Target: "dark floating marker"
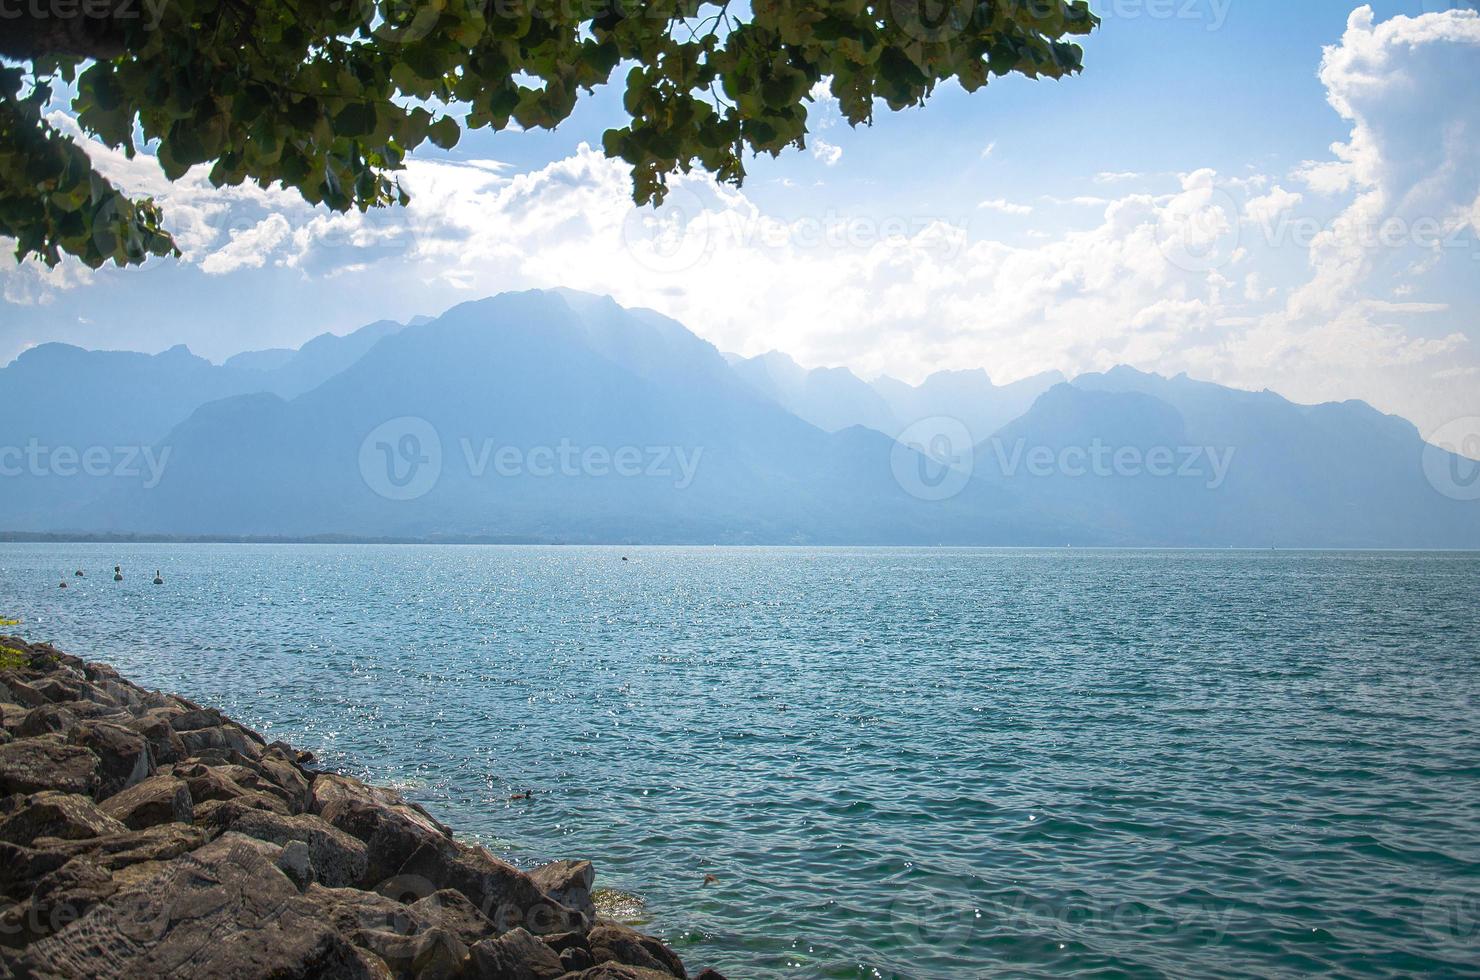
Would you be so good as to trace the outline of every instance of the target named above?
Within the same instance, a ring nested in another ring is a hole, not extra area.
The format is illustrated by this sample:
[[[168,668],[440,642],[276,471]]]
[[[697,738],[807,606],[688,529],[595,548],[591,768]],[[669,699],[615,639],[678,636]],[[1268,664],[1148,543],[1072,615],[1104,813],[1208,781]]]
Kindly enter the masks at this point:
[[[156,570],[156,574],[153,580],[153,584],[158,585],[164,584],[164,581],[161,575],[159,570]]]
[[[59,583],[59,588],[64,589],[68,587],[68,583],[64,580]]]
[[[79,570],[74,571],[74,576],[80,578],[85,577],[83,570]]]
[[[113,578],[115,582],[123,581],[123,576],[121,572],[121,566],[115,565]]]

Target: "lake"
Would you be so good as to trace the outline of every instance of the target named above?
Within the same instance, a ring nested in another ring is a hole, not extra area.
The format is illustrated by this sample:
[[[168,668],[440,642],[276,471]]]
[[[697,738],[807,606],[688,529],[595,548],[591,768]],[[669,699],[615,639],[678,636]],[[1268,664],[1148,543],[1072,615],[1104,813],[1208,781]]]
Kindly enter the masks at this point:
[[[323,764],[401,789],[465,835],[521,866],[559,857],[590,857],[611,902],[674,945],[692,968],[713,964],[734,978],[1127,975],[1480,974],[1480,555],[1392,553],[223,545],[0,544],[0,613],[23,618],[22,634],[116,666],[135,682],[184,694],[319,754]]]

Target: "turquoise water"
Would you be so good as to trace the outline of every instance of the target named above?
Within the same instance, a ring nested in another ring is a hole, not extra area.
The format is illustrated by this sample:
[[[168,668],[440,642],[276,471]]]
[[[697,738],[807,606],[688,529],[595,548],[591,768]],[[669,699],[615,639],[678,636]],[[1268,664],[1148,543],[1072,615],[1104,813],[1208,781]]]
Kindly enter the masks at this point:
[[[521,864],[561,855],[593,858],[601,883],[634,895],[650,928],[673,942],[692,966],[715,964],[735,977],[1236,976],[1311,973],[1480,975],[1480,556],[1326,553],[221,546],[0,545],[0,610],[26,618],[26,634],[117,665],[133,679],[212,703],[268,733],[317,750],[328,763],[403,789],[456,827]],[[89,576],[62,591],[55,584],[80,566]],[[129,576],[120,586],[106,573],[119,561]]]

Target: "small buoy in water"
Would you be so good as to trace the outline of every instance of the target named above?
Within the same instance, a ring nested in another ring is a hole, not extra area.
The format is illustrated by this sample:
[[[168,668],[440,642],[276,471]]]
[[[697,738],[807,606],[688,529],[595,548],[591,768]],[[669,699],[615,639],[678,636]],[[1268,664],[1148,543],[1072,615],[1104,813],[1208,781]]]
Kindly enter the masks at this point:
[[[81,577],[85,577],[83,570],[75,570],[74,576],[79,578]]]
[[[629,560],[626,556],[622,556],[621,561],[625,562]]]
[[[158,569],[155,576],[153,580],[153,584],[158,585],[164,584],[164,581]]]
[[[59,582],[59,588],[64,589],[68,587],[68,583],[65,581]]]
[[[121,572],[121,566],[115,565],[114,572],[114,580],[115,582],[123,580],[123,576]]]

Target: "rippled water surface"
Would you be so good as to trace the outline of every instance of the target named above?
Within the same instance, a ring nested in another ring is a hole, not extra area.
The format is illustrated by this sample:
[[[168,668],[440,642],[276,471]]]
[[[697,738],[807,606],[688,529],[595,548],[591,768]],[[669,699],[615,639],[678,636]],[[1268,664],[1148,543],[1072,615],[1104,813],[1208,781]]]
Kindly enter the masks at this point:
[[[25,618],[25,634],[116,665],[139,683],[184,693],[319,753],[330,764],[400,788],[468,835],[523,865],[558,856],[592,857],[602,884],[639,898],[648,927],[673,942],[693,967],[712,963],[738,980],[755,977],[932,977],[1102,975],[1480,974],[1480,557],[1457,555],[1163,552],[90,545],[0,545],[0,611]]]

